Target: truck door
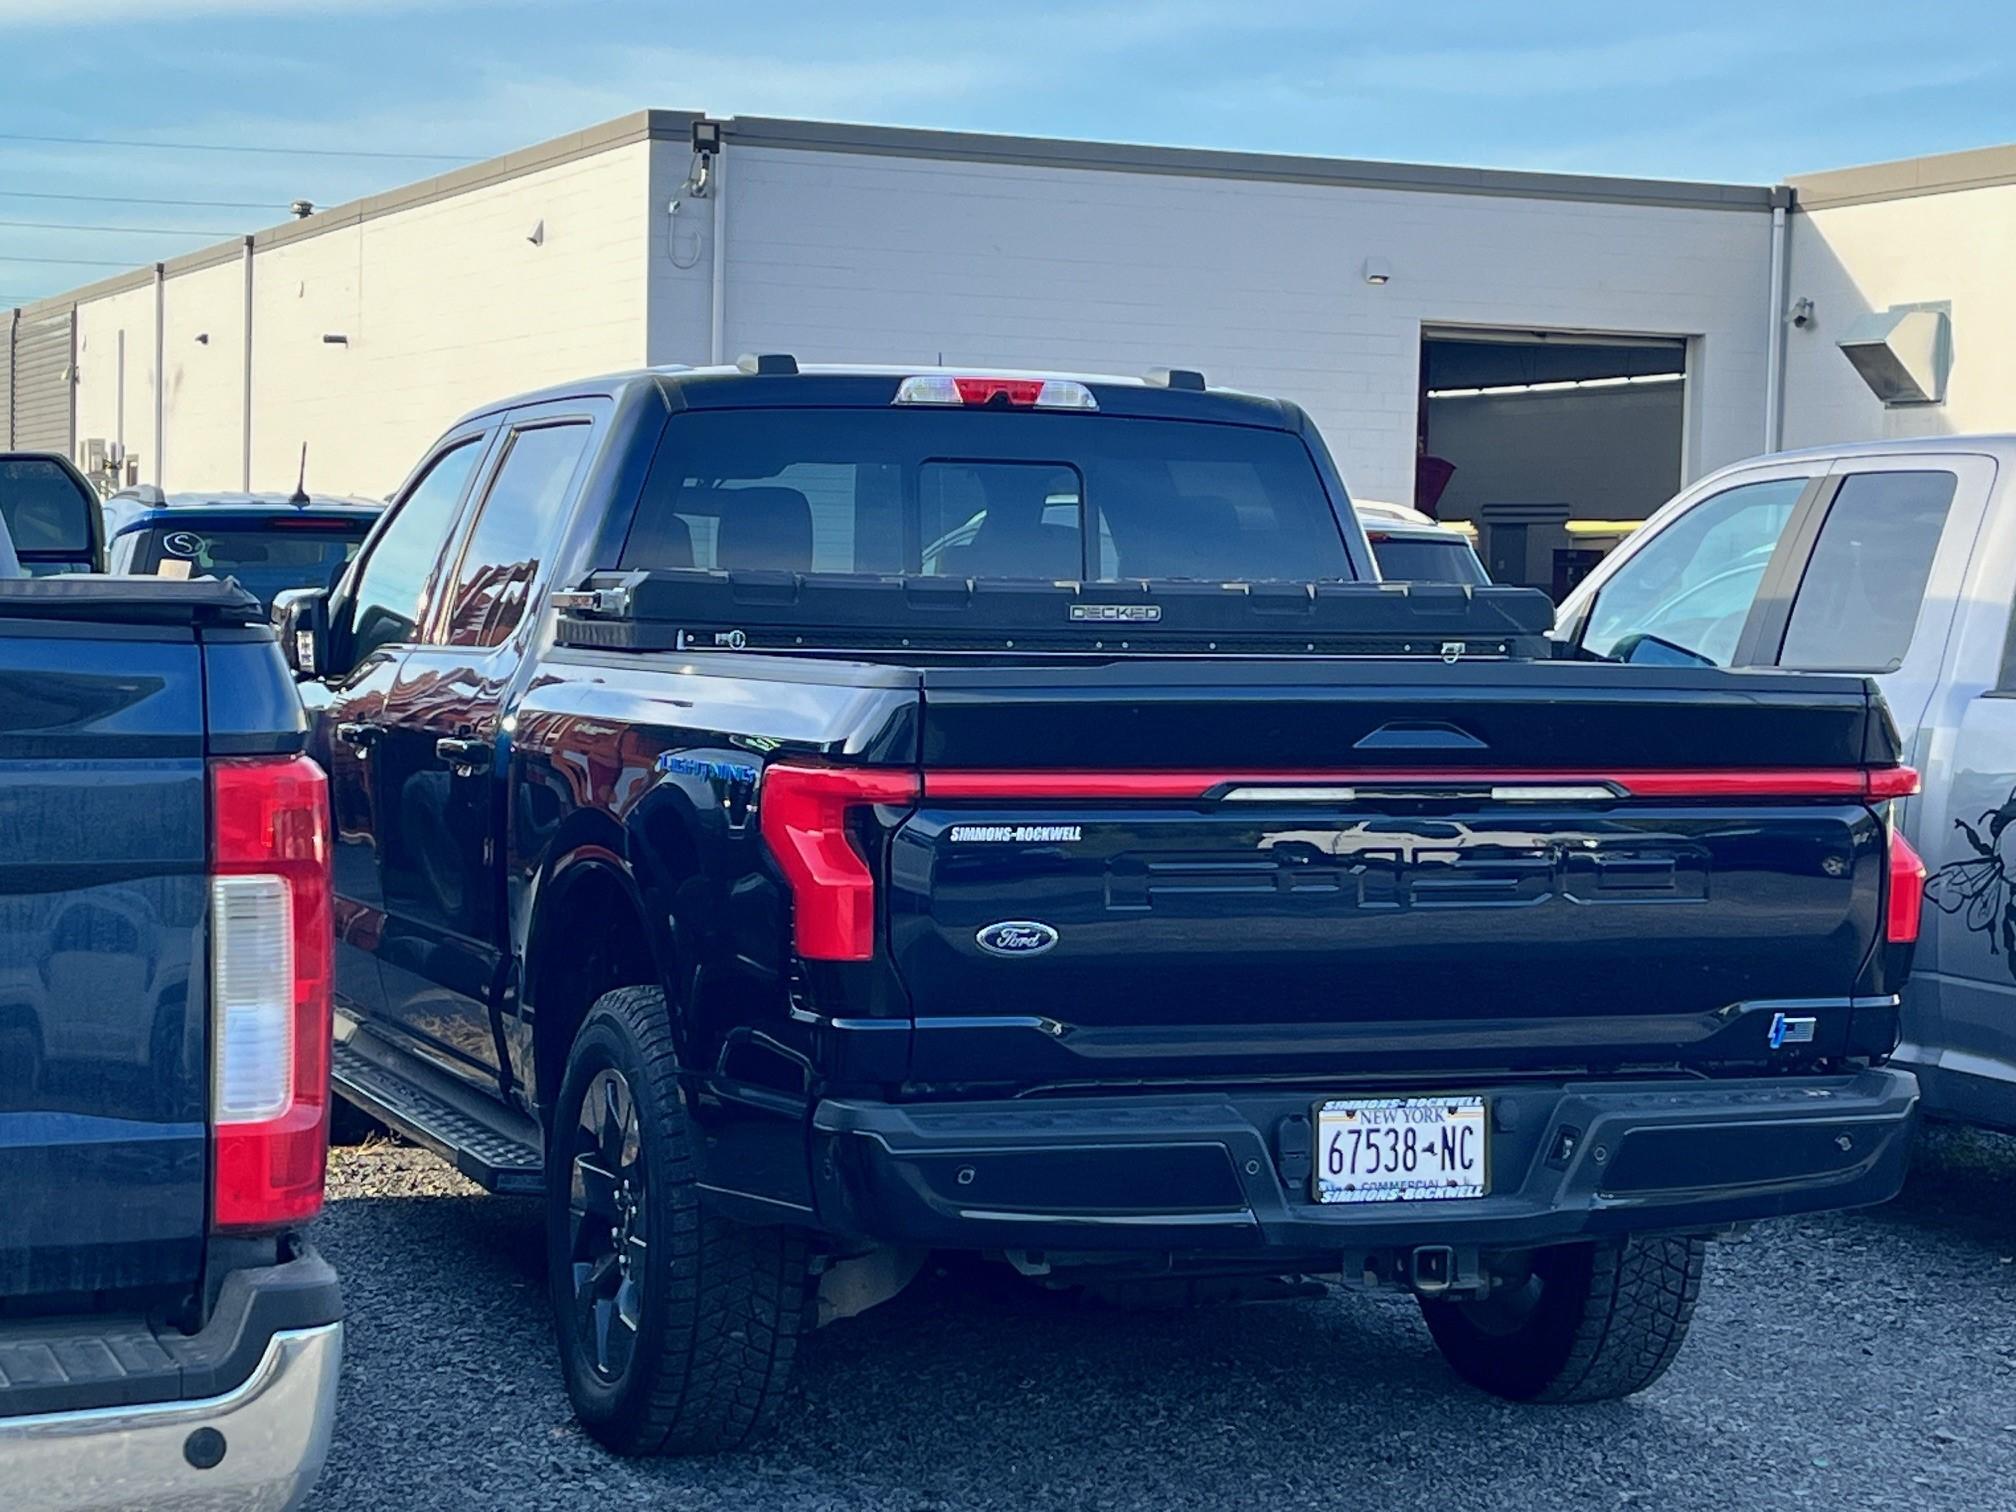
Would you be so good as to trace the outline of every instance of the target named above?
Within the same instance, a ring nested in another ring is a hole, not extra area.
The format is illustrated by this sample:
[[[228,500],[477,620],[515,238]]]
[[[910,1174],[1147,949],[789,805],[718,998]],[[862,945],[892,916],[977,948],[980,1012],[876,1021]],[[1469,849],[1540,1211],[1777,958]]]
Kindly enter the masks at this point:
[[[426,617],[430,575],[483,452],[485,436],[481,431],[453,438],[422,466],[364,549],[338,595],[335,614],[347,628],[346,666],[308,697],[312,720],[310,751],[329,774],[332,813],[334,905],[336,933],[334,996],[338,1009],[356,1018],[381,1020],[385,1006],[378,960],[387,916],[380,840],[388,825],[377,782],[386,700],[403,654]]]
[[[496,1018],[505,985],[504,773],[509,739],[502,712],[538,616],[528,611],[543,565],[564,524],[592,434],[591,416],[576,411],[554,414],[549,407],[520,416],[500,443],[500,460],[478,492],[472,521],[445,553],[436,612],[423,638],[405,650],[387,696],[375,772],[387,927],[378,952],[389,1020],[429,1045],[447,1069],[493,1086],[506,1064]]]
[[[1809,597],[1842,575],[1855,554],[1827,542],[1828,531],[1880,556],[1894,607],[1862,618],[1892,627],[1887,644],[1874,644],[1865,625],[1847,641],[1881,686],[1914,764],[1924,773],[1924,792],[1901,807],[1899,821],[1930,871],[1918,955],[1905,994],[1903,1061],[1921,1074],[1928,1108],[1946,1115],[2016,1127],[2016,837],[2016,670],[2008,635],[2016,535],[1993,524],[1997,467],[1986,455],[1904,454],[1845,458],[1837,466],[1838,490],[1793,614],[1795,624]],[[1788,636],[1781,662],[1797,666],[1815,658],[1819,635]]]

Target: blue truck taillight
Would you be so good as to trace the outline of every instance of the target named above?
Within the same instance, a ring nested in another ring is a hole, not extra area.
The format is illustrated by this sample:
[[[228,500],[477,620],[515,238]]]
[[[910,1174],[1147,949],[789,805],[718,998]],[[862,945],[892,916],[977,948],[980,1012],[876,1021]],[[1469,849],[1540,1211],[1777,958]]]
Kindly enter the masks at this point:
[[[293,1227],[313,1217],[322,1206],[328,1117],[333,941],[327,780],[319,767],[305,756],[225,758],[211,762],[210,994],[211,1012],[212,1225],[217,1231],[256,1232]]]

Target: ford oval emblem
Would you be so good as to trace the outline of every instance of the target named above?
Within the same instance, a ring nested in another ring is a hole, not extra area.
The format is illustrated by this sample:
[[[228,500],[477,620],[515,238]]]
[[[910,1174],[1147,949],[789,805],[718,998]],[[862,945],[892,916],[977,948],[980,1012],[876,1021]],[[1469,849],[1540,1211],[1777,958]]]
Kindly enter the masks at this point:
[[[1055,928],[1040,922],[1024,920],[1010,920],[990,924],[976,932],[976,941],[985,952],[1001,956],[1031,956],[1047,951],[1058,942],[1059,934]]]

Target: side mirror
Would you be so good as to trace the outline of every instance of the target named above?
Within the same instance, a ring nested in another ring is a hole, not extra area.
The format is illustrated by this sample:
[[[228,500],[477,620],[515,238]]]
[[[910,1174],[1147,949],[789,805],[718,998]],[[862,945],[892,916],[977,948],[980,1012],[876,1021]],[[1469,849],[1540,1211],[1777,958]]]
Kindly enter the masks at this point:
[[[280,591],[274,598],[270,617],[278,636],[283,656],[298,680],[318,679],[329,675],[330,640],[329,623],[330,590],[321,588],[295,588]]]
[[[1621,638],[1612,649],[1611,661],[1640,666],[1693,667],[1714,667],[1719,665],[1710,657],[1649,632],[1637,632]]]

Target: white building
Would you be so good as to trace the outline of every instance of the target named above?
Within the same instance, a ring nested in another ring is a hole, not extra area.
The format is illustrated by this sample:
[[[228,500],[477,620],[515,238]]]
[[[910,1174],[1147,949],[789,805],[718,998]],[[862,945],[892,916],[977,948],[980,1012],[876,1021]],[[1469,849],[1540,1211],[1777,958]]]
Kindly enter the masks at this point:
[[[1437,493],[1445,517],[1481,520],[1499,574],[1543,583],[1573,573],[1611,520],[1639,518],[1689,477],[1770,446],[2016,424],[2016,148],[1823,174],[1775,187],[1617,179],[1169,149],[650,111],[0,314],[0,447],[62,449],[89,466],[123,454],[127,475],[175,489],[291,486],[305,445],[313,487],[383,495],[450,419],[487,399],[590,372],[779,350],[814,359],[1137,371],[1169,364],[1202,368],[1212,382],[1298,399],[1323,426],[1354,493],[1393,500]],[[1876,362],[1897,405],[1886,406],[1836,344],[1875,321]]]

